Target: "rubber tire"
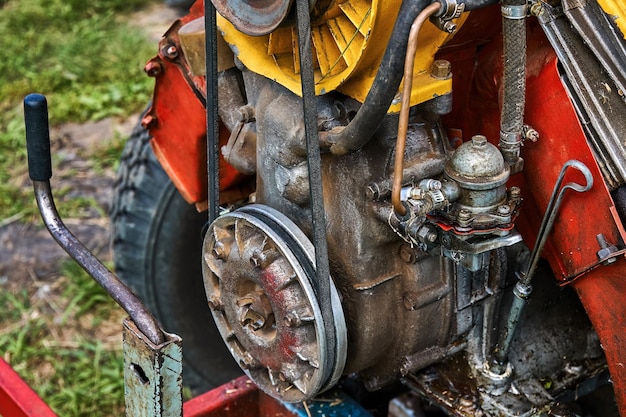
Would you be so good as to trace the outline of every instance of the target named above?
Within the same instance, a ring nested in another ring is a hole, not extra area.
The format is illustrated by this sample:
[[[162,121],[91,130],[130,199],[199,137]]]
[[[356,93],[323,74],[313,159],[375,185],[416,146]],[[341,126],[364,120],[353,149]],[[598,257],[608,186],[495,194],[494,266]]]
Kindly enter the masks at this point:
[[[143,301],[159,320],[165,330],[180,335],[183,340],[183,382],[196,394],[220,385],[243,374],[230,354],[216,327],[207,303],[202,279],[201,262],[202,230],[207,220],[206,213],[197,213],[196,208],[184,201],[156,159],[149,143],[151,136],[139,123],[133,131],[122,154],[114,189],[110,215],[112,232],[111,237],[116,273]]]

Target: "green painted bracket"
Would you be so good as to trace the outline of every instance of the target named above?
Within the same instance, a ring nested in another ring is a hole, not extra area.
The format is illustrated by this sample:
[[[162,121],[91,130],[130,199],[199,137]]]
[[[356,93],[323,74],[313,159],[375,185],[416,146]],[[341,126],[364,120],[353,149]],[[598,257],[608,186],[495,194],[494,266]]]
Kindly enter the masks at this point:
[[[123,330],[124,372],[126,413],[126,417],[182,417],[182,340],[179,336],[163,332],[167,340],[159,345],[155,345],[151,342],[137,328],[130,318],[125,318]]]

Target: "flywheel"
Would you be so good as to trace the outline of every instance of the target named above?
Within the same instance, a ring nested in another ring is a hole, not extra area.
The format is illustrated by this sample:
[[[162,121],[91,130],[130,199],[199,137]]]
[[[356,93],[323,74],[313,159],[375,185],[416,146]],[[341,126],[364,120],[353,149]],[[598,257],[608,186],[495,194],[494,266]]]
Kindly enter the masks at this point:
[[[336,329],[336,344],[330,345],[313,283],[315,278],[313,245],[299,228],[281,213],[267,206],[250,205],[220,217],[212,223],[205,237],[203,251],[203,273],[207,298],[218,328],[231,353],[244,371],[261,389],[278,399],[289,402],[300,402],[311,398],[334,385],[342,374],[346,360],[347,336],[345,321],[338,293],[331,279],[331,293],[333,312],[332,328]]]

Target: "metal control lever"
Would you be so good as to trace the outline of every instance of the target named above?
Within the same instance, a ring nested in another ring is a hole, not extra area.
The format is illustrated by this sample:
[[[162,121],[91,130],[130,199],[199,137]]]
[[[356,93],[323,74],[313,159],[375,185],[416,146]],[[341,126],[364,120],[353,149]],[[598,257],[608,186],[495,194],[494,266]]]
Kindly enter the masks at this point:
[[[514,295],[505,326],[500,334],[498,343],[494,352],[494,362],[491,366],[491,371],[497,374],[505,373],[507,366],[507,356],[518,324],[527,300],[531,296],[532,290],[531,282],[535,273],[541,253],[554,224],[566,191],[571,190],[582,193],[591,189],[594,181],[591,172],[585,164],[576,160],[569,160],[563,166],[556,182],[538,233],[537,239],[530,256],[528,266],[521,276],[513,291]],[[569,182],[563,185],[565,175],[570,168],[577,170],[585,177],[585,185],[574,182]]]
[[[165,338],[158,322],[135,295],[78,240],[67,228],[60,217],[54,203],[49,181],[52,175],[47,104],[46,98],[39,94],[29,94],[24,100],[24,107],[29,175],[33,183],[37,204],[43,220],[51,235],[57,242],[91,277],[96,280],[113,299],[125,310],[141,332],[155,345],[160,345],[165,342]]]

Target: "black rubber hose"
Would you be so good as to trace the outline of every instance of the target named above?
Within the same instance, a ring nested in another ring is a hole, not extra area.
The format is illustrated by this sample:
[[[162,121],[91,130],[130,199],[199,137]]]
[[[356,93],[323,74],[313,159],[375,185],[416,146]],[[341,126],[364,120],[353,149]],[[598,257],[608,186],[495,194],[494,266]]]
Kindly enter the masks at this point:
[[[462,2],[460,2],[465,4],[464,12],[465,11],[471,11],[479,9],[493,5],[499,3],[499,0],[467,0],[469,1]]]
[[[431,0],[404,0],[400,8],[397,19],[378,71],[371,88],[363,104],[351,122],[344,128],[336,132],[320,132],[320,137],[323,147],[327,147],[334,154],[342,155],[361,148],[373,135],[378,128],[398,90],[403,74],[404,61],[408,42],[408,36],[414,20],[423,9],[430,4]]]
[[[397,19],[378,71],[371,88],[364,102],[355,116],[349,124],[343,128],[327,132],[320,132],[321,146],[334,154],[341,155],[357,150],[366,144],[376,131],[387,112],[397,92],[403,75],[404,61],[406,53],[410,29],[415,19],[432,1],[428,0],[404,0],[400,8]],[[466,2],[465,10],[473,10],[497,3],[497,0],[471,0]]]
[[[525,102],[526,66],[526,22],[524,18],[513,19],[503,16],[504,69],[503,74],[503,101],[501,113],[500,134],[500,146],[507,161],[514,162],[518,159],[521,145]],[[508,6],[518,7],[525,5],[525,0],[504,0],[503,9]]]

